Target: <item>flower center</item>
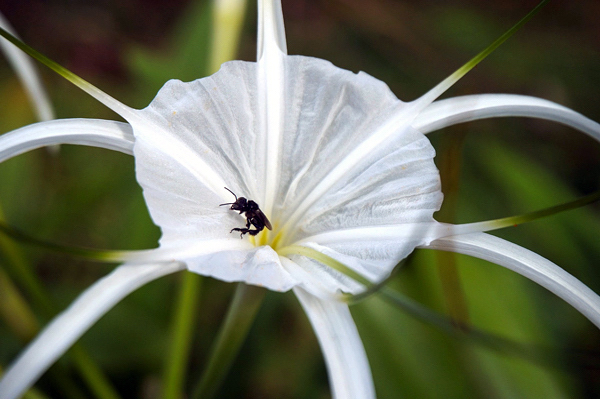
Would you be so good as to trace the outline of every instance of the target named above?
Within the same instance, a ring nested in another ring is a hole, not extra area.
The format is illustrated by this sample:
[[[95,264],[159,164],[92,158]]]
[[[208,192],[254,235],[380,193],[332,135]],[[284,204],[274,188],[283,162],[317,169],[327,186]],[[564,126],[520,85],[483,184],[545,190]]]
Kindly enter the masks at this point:
[[[281,247],[281,239],[283,235],[278,222],[272,222],[273,226],[272,230],[263,229],[261,232],[254,236],[250,236],[250,240],[253,245],[258,246],[262,246],[267,245],[277,252],[277,249]]]

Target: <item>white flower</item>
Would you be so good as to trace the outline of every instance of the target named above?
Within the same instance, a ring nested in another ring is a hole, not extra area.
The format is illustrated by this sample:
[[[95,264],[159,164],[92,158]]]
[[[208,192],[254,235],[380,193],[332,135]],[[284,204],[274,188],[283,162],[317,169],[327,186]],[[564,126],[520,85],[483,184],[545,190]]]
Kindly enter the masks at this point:
[[[600,327],[600,298],[579,281],[546,259],[513,244],[480,232],[490,225],[449,225],[436,222],[432,215],[441,206],[442,196],[438,171],[433,162],[434,150],[424,134],[448,125],[491,116],[526,116],[550,119],[576,127],[600,140],[600,126],[573,111],[547,101],[523,96],[481,95],[432,102],[459,78],[451,77],[419,99],[408,103],[398,100],[383,83],[364,73],[354,74],[317,58],[287,55],[280,3],[276,0],[259,0],[258,62],[228,62],[213,76],[191,82],[169,81],[147,109],[133,110],[94,88],[83,85],[88,92],[121,115],[128,123],[79,119],[51,121],[25,127],[0,137],[0,161],[43,145],[68,143],[100,146],[135,155],[136,175],[153,220],[161,229],[160,247],[130,256],[130,261],[90,287],[64,312],[51,323],[9,369],[0,383],[0,399],[18,397],[92,324],[122,298],[150,280],[185,269],[227,281],[241,281],[279,291],[294,290],[315,329],[325,357],[335,398],[370,398],[375,396],[368,360],[346,304],[338,301],[340,292],[360,293],[366,286],[331,266],[337,261],[371,282],[384,281],[395,265],[417,247],[429,247],[470,254],[515,270],[558,294]],[[246,225],[245,218],[221,204],[235,201],[228,188],[238,195],[256,201],[273,226],[252,237],[229,230]]]

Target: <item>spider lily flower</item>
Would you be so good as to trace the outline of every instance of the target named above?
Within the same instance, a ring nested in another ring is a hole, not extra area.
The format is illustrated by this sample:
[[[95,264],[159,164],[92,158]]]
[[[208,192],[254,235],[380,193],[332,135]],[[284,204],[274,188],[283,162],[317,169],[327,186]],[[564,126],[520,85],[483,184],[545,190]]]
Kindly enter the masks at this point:
[[[571,110],[544,100],[524,96],[484,95],[434,101],[467,71],[459,71],[414,102],[401,102],[384,83],[364,73],[353,74],[321,59],[287,55],[281,7],[279,0],[259,0],[257,62],[228,61],[214,75],[191,82],[169,81],[147,108],[136,111],[69,73],[65,75],[129,122],[78,119],[58,120],[27,126],[0,137],[0,161],[41,146],[56,144],[77,144],[102,147],[134,155],[136,174],[153,221],[161,228],[162,236],[157,249],[122,254],[127,262],[93,285],[49,325],[11,366],[0,383],[0,399],[18,397],[101,316],[121,299],[147,282],[184,269],[225,281],[240,281],[278,291],[293,290],[311,321],[324,354],[334,398],[374,398],[375,393],[367,357],[346,303],[340,301],[340,293],[359,294],[367,284],[385,280],[397,263],[417,247],[434,248],[468,254],[491,261],[524,275],[560,296],[600,327],[600,298],[585,285],[548,260],[514,244],[482,232],[501,226],[491,223],[453,225],[438,223],[432,216],[442,203],[440,177],[433,162],[434,150],[425,134],[441,127],[473,119],[500,116],[526,116],[553,120],[576,128],[600,141],[600,125]],[[226,187],[239,196],[256,201],[273,226],[253,236],[230,231],[247,223],[239,213],[218,205],[235,201]]]

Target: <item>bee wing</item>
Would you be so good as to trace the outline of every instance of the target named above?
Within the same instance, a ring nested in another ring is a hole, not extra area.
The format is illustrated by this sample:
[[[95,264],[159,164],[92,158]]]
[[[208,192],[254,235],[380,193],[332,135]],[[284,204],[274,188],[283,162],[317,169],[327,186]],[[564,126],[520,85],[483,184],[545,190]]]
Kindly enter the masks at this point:
[[[259,209],[256,212],[256,216],[260,218],[263,222],[266,228],[270,230],[272,230],[272,226],[270,222],[264,213]]]

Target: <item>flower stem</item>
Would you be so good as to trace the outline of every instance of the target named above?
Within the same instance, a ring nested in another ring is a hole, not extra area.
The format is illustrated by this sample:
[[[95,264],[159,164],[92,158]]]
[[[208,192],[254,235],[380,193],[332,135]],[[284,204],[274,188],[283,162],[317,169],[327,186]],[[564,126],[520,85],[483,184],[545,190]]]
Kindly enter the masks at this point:
[[[93,85],[36,50],[26,44],[0,27],[0,36],[7,40],[22,51],[43,64],[82,90],[90,95],[125,119],[136,118],[135,110],[125,105]]]
[[[508,227],[515,226],[545,217],[561,213],[570,210],[576,209],[600,200],[600,190],[593,193],[575,200],[551,207],[545,208],[540,210],[519,215],[492,220],[472,223],[460,225],[471,228],[475,231],[488,231]]]
[[[17,287],[3,269],[0,269],[0,315],[9,328],[17,337],[21,342],[26,342],[32,339],[39,330],[39,326],[35,315],[24,298],[20,293]]]
[[[87,387],[97,399],[119,399],[120,397],[103,372],[87,353],[81,344],[75,343],[69,352],[76,367],[79,373],[83,378]]]
[[[444,135],[441,139],[440,146],[442,150],[439,156],[439,162],[440,178],[442,182],[442,190],[444,194],[444,202],[441,209],[437,214],[436,219],[452,223],[456,222],[456,213],[457,209],[463,144],[467,135],[467,130],[460,126],[457,132],[451,135]],[[450,317],[458,323],[466,323],[470,320],[467,302],[456,262],[455,254],[436,250],[437,269],[446,308]]]
[[[422,103],[423,107],[427,106],[470,71],[472,69],[495,50],[529,21],[549,0],[543,0],[518,22],[487,47],[474,57],[420,98],[416,100]]]
[[[223,381],[242,345],[254,320],[266,292],[264,288],[239,283],[227,313],[225,320],[222,325],[210,354],[207,366],[200,381],[194,390],[191,399],[208,399],[214,396]]]
[[[173,317],[172,324],[171,343],[165,361],[165,368],[163,377],[164,383],[161,398],[168,399],[178,399],[183,397],[185,376],[185,369],[189,358],[190,348],[192,340],[192,332],[195,324],[197,311],[198,299],[201,288],[202,277],[193,273],[184,273],[180,284],[175,316]]]

